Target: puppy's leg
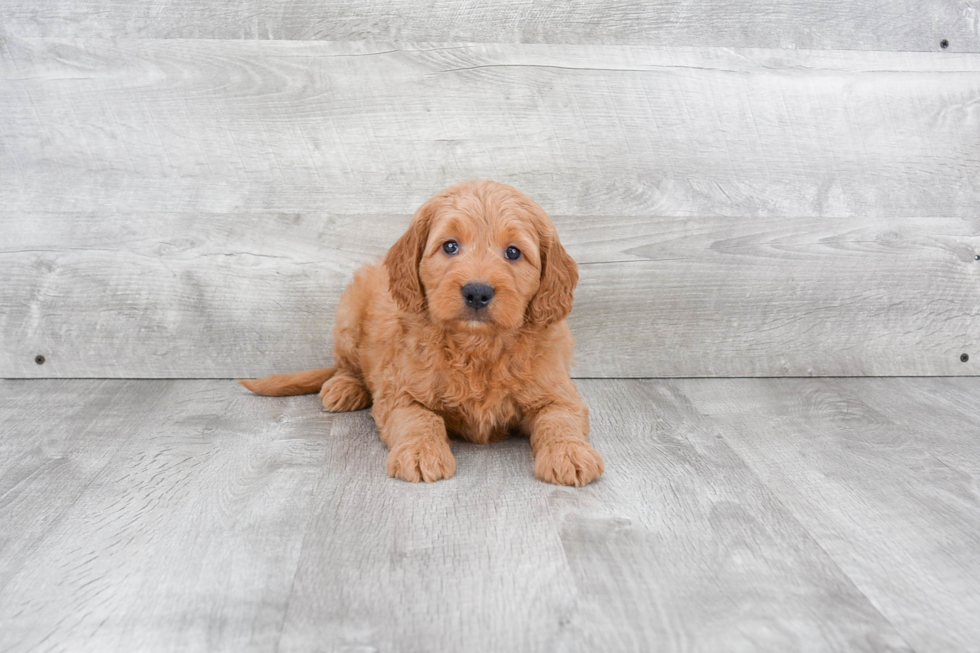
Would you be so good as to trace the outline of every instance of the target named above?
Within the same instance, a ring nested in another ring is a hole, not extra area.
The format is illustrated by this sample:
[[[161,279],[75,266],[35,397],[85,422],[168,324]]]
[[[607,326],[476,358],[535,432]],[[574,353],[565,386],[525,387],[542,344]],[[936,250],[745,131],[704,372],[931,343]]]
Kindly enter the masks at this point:
[[[376,419],[382,440],[389,448],[386,466],[389,476],[412,482],[430,482],[453,477],[456,467],[456,461],[452,454],[444,421],[441,417],[416,402],[389,409],[385,406],[375,406]]]
[[[560,485],[583,486],[594,480],[604,472],[604,462],[601,456],[588,442],[588,409],[579,399],[559,401],[548,405],[531,416],[527,423],[535,465],[535,475],[540,480]]]
[[[370,407],[372,401],[371,394],[362,379],[346,371],[342,370],[325,382],[321,388],[319,395],[325,410],[331,412],[344,412],[360,410]]]
[[[372,397],[365,383],[360,359],[363,336],[369,329],[368,307],[376,296],[379,284],[372,279],[384,273],[384,269],[369,265],[358,270],[353,280],[342,295],[335,314],[334,339],[334,355],[337,371],[332,378],[325,382],[320,389],[320,396],[324,409],[331,412],[344,412],[364,409],[371,405]]]

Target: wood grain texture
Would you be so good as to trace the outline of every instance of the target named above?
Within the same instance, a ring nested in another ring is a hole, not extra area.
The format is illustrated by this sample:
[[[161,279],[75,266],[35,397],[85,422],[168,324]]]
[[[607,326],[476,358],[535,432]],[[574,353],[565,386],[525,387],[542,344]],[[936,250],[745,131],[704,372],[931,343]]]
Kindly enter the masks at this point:
[[[122,443],[139,433],[146,412],[151,412],[171,397],[169,383],[158,383],[153,393],[141,392],[118,382],[87,382],[79,385],[64,381],[40,382],[0,382],[0,525],[0,597],[11,580],[30,561],[45,538],[61,525],[79,497],[92,486],[109,465]]]
[[[677,386],[813,536],[917,652],[976,651],[980,637],[980,548],[980,494],[978,488],[980,445],[976,440],[978,414],[955,408],[956,397],[980,395],[980,383],[975,379],[829,379],[821,380],[731,380],[724,389],[696,380],[676,381]]]
[[[217,4],[188,0],[48,0],[40,3],[27,0],[13,0],[5,4],[5,26],[11,33],[24,36],[273,39],[444,41],[594,44],[655,44],[677,46],[761,47],[866,50],[938,50],[941,38],[949,40],[951,50],[980,51],[977,5],[965,0],[905,0],[882,3],[842,2],[830,0],[778,0],[734,2],[723,0],[664,0],[654,3],[637,0],[577,3],[534,2],[530,0],[466,0],[455,2],[348,0],[327,3],[299,0],[279,4],[242,0]]]
[[[606,457],[607,475],[585,489],[558,488],[534,480],[529,446],[522,438],[487,446],[453,443],[459,464],[456,478],[429,486],[408,484],[385,477],[383,448],[367,412],[325,416],[314,397],[258,399],[228,381],[70,381],[0,381],[0,414],[2,461],[34,456],[33,470],[3,488],[1,558],[10,573],[0,588],[0,649],[12,652],[54,649],[85,651],[348,651],[352,650],[583,651],[910,651],[907,641],[864,594],[892,587],[858,588],[774,494],[746,466],[710,419],[667,381],[585,381],[579,387],[592,408],[593,441]],[[66,483],[60,469],[80,468],[85,461],[98,460],[85,484]],[[950,558],[943,552],[923,552],[918,565],[942,570]],[[62,506],[39,535],[34,522],[54,498]],[[720,398],[739,382],[713,380]],[[39,412],[41,398],[62,400]],[[969,561],[970,551],[951,553]]]
[[[5,651],[274,650],[312,501],[323,469],[323,443],[331,418],[293,403],[252,401],[229,382],[5,382],[0,385],[0,418],[4,492],[0,512],[3,529],[0,586],[0,649]]]
[[[823,550],[788,514],[777,496],[759,482],[715,429],[676,388],[663,381],[625,381],[591,380],[578,383],[591,408],[592,439],[606,458],[607,472],[596,500],[567,510],[561,528],[562,543],[578,587],[581,619],[566,634],[573,650],[673,651],[832,650],[911,650],[904,640],[827,557]],[[718,380],[720,394],[728,381]]]
[[[513,183],[536,197],[554,216],[584,270],[573,325],[579,337],[579,376],[972,374],[975,367],[958,363],[960,351],[975,351],[978,330],[976,206],[980,205],[980,130],[973,106],[980,92],[980,59],[975,55],[699,50],[630,47],[472,46],[373,49],[364,44],[7,39],[2,60],[8,83],[0,91],[4,254],[12,272],[3,292],[1,374],[8,376],[240,376],[307,367],[327,357],[333,304],[354,268],[387,249],[416,205],[440,187],[460,178],[490,176]],[[45,368],[33,366],[37,352],[50,358]]]
[[[398,47],[351,43],[6,38],[0,51],[0,151],[3,258],[12,273],[0,293],[0,376],[246,376],[318,365],[329,355],[332,308],[352,270],[389,247],[418,203],[445,185],[467,177],[491,177],[520,186],[552,213],[583,270],[572,326],[579,338],[579,376],[909,375],[976,374],[957,357],[977,350],[980,177],[980,55],[658,48],[623,46],[426,45]],[[42,369],[31,362],[39,352],[50,360]]]
[[[671,409],[672,396],[653,397],[635,382],[587,382],[580,385],[593,410],[593,440],[614,472],[585,490],[556,489],[533,481],[527,442],[513,441],[487,447],[455,443],[459,471],[453,480],[420,490],[396,481],[372,482],[369,470],[383,466],[384,454],[371,423],[354,415],[337,418],[332,435],[356,445],[338,444],[338,477],[311,524],[285,622],[280,651],[305,650],[313,640],[328,649],[520,651],[667,650],[908,650],[900,636],[828,561],[822,552],[714,434],[699,429],[700,416],[684,407]],[[368,474],[349,461],[356,457],[367,465]]]
[[[570,321],[577,340],[577,376],[611,377],[873,375],[975,375],[980,346],[980,300],[978,294],[980,223],[977,219],[732,218],[724,217],[672,218],[555,216],[564,243],[579,263],[581,279]],[[0,213],[6,241],[0,247],[0,263],[8,275],[0,291],[0,375],[11,377],[243,377],[315,367],[330,359],[334,307],[355,268],[382,255],[409,223],[409,215],[339,215],[248,213],[216,214]],[[960,363],[962,352],[975,353],[971,363]],[[34,364],[37,353],[47,357],[44,366]]]
[[[464,178],[493,178],[519,187],[556,215],[700,216],[975,217],[980,197],[980,55],[666,48],[617,46],[434,45],[396,46],[352,43],[10,38],[0,52],[0,169],[5,170],[0,202],[5,210],[19,212],[327,212],[344,214],[409,213],[434,192]]]
[[[958,384],[949,379],[941,378],[928,386],[925,390],[932,403],[932,410],[917,413],[916,418],[923,423],[928,419],[928,415],[936,411],[953,411],[966,414],[967,419],[973,419],[980,418],[980,405],[977,401],[978,394],[970,384]],[[964,456],[959,452],[955,452],[946,458],[953,461],[957,466],[975,464],[968,455]],[[964,437],[968,437],[972,430],[968,428],[964,430]],[[970,473],[980,472],[976,467],[969,467]]]

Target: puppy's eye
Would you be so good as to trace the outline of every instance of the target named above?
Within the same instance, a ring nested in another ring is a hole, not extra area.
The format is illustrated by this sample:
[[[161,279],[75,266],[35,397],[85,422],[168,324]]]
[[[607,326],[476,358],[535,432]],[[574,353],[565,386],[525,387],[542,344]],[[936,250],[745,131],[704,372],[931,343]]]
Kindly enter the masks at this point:
[[[511,246],[506,249],[505,253],[505,257],[509,260],[517,260],[521,255],[521,251],[517,247]]]
[[[453,240],[450,240],[443,244],[442,248],[445,253],[449,255],[453,255],[457,254],[459,250],[459,246],[457,242]]]

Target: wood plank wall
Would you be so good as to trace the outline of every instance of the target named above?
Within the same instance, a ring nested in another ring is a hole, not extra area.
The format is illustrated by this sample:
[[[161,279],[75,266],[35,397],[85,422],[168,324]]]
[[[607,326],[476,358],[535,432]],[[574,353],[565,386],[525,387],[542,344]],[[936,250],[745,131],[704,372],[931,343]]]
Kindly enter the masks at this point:
[[[582,273],[571,323],[578,341],[577,376],[618,377],[976,374],[980,360],[980,25],[976,3],[921,0],[879,4],[831,1],[592,3],[569,8],[525,1],[283,3],[172,1],[74,0],[40,3],[15,0],[0,11],[0,377],[236,377],[310,367],[329,360],[333,307],[355,267],[383,253],[405,227],[414,208],[436,190],[464,178],[494,178],[526,190],[552,214]]]

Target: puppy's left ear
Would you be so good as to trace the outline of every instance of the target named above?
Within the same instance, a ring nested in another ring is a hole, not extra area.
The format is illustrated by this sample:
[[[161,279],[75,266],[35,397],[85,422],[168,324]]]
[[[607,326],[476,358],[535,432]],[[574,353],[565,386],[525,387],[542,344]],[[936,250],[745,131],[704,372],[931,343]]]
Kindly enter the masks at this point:
[[[541,234],[541,276],[539,289],[529,304],[528,321],[537,326],[546,326],[566,318],[571,311],[573,300],[573,293],[578,281],[578,272],[577,265],[558,240],[558,236],[554,227],[548,224]]]
[[[439,195],[429,200],[417,210],[407,231],[390,249],[386,255],[384,264],[388,272],[389,290],[401,309],[407,312],[421,313],[425,307],[425,292],[419,274],[419,266],[428,237],[430,223],[438,205]]]

